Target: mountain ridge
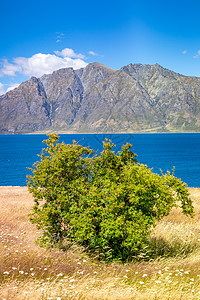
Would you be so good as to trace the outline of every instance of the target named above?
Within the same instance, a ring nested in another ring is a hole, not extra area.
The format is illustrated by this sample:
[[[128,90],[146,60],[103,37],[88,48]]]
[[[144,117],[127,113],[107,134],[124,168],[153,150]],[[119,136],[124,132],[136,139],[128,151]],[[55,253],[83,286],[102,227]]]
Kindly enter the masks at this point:
[[[134,64],[129,64],[116,71],[98,63],[92,63],[83,68],[76,70],[72,68],[64,68],[38,78],[32,77],[13,90],[0,97],[0,134],[19,133],[52,132],[130,132],[200,132],[200,77],[185,76],[164,68],[157,64],[152,65]]]

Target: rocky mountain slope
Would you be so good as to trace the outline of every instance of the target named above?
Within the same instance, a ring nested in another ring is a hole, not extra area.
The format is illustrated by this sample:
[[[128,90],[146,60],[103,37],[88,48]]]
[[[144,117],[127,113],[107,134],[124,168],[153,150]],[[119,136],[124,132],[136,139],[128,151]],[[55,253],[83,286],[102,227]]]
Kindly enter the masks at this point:
[[[40,78],[32,77],[17,88],[0,97],[0,133],[22,133],[52,131],[61,132],[67,131],[80,132],[160,132],[187,131],[200,131],[200,78],[184,76],[163,68],[157,64],[153,65],[131,64],[118,70],[113,70],[98,63],[92,63],[81,69],[77,70],[67,68],[56,71],[49,75],[44,75]]]

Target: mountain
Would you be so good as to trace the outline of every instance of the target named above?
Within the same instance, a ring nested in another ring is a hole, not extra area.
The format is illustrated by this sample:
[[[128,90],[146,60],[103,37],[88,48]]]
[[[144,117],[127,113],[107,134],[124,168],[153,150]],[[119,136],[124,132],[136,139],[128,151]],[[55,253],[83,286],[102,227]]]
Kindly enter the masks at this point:
[[[42,132],[63,132],[67,131],[78,132],[180,132],[188,131],[195,132],[200,131],[200,78],[184,76],[164,68],[157,64],[153,65],[131,64],[123,67],[119,70],[114,70],[98,63],[92,63],[76,71],[71,68],[60,69],[48,75],[44,75],[40,78],[32,77],[17,88],[0,97],[0,133],[19,133]]]

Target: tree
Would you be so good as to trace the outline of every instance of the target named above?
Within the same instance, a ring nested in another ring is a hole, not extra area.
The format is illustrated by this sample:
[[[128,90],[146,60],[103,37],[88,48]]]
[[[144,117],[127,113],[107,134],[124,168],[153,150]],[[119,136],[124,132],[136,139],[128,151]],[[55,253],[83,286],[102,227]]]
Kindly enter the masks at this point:
[[[148,244],[148,236],[152,227],[156,225],[156,222],[168,214],[173,207],[180,205],[184,214],[193,216],[193,207],[186,184],[169,172],[159,175],[154,173],[145,165],[137,163],[136,155],[131,150],[131,145],[127,143],[117,154],[113,150],[114,144],[107,140],[103,143],[104,150],[98,155],[88,147],[83,147],[73,140],[73,144],[58,143],[59,136],[55,135],[49,135],[49,139],[45,141],[48,147],[42,150],[39,161],[34,164],[31,170],[33,175],[28,176],[28,189],[33,195],[35,202],[31,220],[43,229],[45,240],[53,244],[66,240],[82,245],[89,251],[97,251],[102,258],[108,260],[130,260],[139,255]]]

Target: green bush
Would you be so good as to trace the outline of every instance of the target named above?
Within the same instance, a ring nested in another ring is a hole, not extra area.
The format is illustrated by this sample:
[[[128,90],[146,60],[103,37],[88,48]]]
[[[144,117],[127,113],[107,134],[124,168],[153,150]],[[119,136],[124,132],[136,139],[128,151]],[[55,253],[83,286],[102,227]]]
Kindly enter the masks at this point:
[[[89,251],[98,252],[99,256],[106,260],[131,260],[135,257],[140,257],[148,245],[148,236],[152,227],[156,225],[157,221],[169,214],[172,207],[180,205],[184,214],[193,215],[193,206],[185,183],[169,172],[159,175],[154,173],[144,165],[138,163],[135,155],[131,150],[131,145],[127,143],[116,155],[113,150],[114,144],[107,140],[103,144],[104,150],[98,155],[91,149],[81,146],[74,141],[73,144],[58,143],[59,136],[55,135],[49,135],[49,139],[45,141],[48,147],[42,150],[39,161],[34,164],[31,170],[33,175],[28,176],[28,189],[33,195],[35,202],[31,220],[44,230],[44,241],[54,245],[65,241],[74,242],[85,247]]]

